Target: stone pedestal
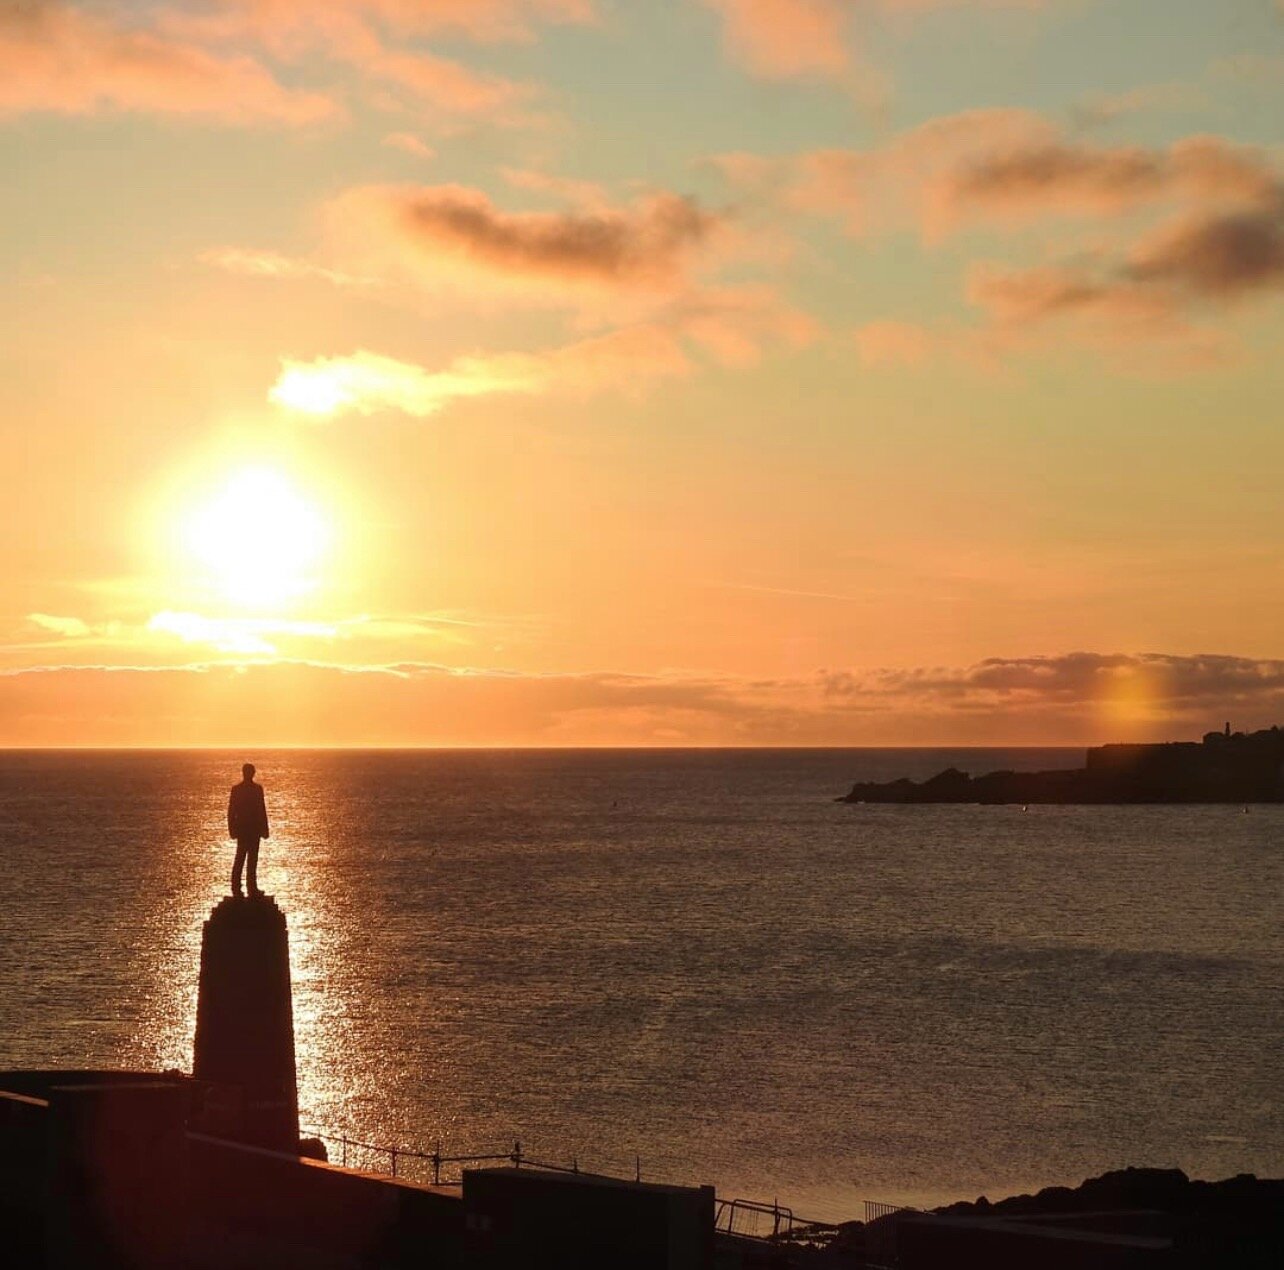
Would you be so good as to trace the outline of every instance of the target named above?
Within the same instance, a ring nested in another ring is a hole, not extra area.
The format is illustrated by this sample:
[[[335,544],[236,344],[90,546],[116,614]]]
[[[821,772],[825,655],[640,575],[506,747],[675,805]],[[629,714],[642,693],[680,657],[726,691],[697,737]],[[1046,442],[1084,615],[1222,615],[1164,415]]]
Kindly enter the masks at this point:
[[[239,1108],[231,1133],[246,1143],[296,1153],[298,1145],[297,1091],[287,925],[285,917],[271,897],[261,895],[248,898],[225,897],[212,911],[203,931],[193,1072],[195,1078],[212,1086],[214,1097]]]

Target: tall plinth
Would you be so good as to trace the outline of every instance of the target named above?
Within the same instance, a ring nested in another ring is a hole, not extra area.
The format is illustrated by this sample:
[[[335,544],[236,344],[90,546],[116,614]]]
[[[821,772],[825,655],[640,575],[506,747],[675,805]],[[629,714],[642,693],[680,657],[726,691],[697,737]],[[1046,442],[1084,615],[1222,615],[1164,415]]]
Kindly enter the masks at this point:
[[[225,1122],[228,1134],[251,1144],[292,1152],[297,1151],[299,1134],[288,937],[285,915],[269,896],[225,898],[214,908],[203,930],[193,1074],[198,1081],[206,1082],[231,1113]]]

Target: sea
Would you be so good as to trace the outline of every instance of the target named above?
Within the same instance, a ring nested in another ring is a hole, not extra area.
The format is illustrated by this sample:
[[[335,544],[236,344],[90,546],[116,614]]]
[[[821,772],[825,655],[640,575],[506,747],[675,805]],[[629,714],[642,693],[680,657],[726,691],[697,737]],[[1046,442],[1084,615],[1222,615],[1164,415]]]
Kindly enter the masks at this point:
[[[1064,1184],[1127,1165],[1179,1167],[1201,1178],[1284,1174],[1284,807],[879,807],[835,802],[854,780],[1080,765],[1081,750],[680,750],[3,752],[0,760],[0,1068],[92,1066],[190,1070],[202,921],[228,888],[227,793],[245,757],[257,762],[272,822],[259,877],[289,918],[301,1119],[357,1165],[388,1166],[359,1142],[457,1156],[522,1151],[523,1157],[651,1180],[715,1184],[720,1197],[782,1203],[800,1217],[834,1221],[861,1216],[863,1201],[922,1205]],[[401,1173],[427,1166],[403,1154]]]

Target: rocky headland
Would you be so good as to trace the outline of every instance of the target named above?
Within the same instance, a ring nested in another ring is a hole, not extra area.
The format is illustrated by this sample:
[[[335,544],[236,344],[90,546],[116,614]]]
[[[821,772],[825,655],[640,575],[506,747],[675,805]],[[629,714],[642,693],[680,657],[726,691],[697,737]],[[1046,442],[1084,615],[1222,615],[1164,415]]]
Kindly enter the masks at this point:
[[[998,771],[975,777],[953,767],[919,783],[906,778],[883,783],[856,783],[839,802],[910,804],[943,803],[996,804],[1216,804],[1284,803],[1284,733],[1278,726],[1251,733],[1231,733],[1228,725],[1226,731],[1206,733],[1202,741],[1155,744],[1115,744],[1087,749],[1082,768],[1032,772]]]
[[[1056,1186],[991,1202],[985,1197],[922,1211],[896,1209],[867,1222],[853,1221],[832,1227],[803,1227],[777,1244],[775,1257],[760,1264],[784,1270],[864,1270],[893,1263],[907,1270],[943,1270],[947,1267],[985,1266],[989,1270],[1040,1267],[1058,1270],[1134,1270],[1170,1267],[1174,1270],[1267,1270],[1278,1265],[1284,1249],[1284,1181],[1244,1174],[1218,1181],[1192,1180],[1182,1170],[1129,1167],[1086,1180],[1077,1187]]]

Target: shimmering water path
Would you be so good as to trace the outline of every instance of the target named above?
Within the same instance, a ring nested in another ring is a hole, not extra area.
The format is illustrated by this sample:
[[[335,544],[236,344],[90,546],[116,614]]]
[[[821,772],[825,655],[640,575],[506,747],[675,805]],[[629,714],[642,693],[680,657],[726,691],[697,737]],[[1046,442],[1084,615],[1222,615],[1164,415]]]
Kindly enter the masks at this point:
[[[1284,1173],[1284,920],[1284,808],[1086,808],[852,807],[831,802],[852,780],[927,775],[952,762],[970,770],[1078,764],[1078,753],[902,751],[256,753],[274,823],[260,878],[289,914],[304,1119],[372,1138],[463,1151],[521,1141],[532,1153],[630,1173],[639,1155],[645,1177],[713,1182],[724,1195],[777,1196],[808,1216],[851,1216],[859,1199],[938,1200],[1062,1183],[1127,1163],[1181,1166],[1193,1174]],[[189,1065],[201,920],[226,887],[225,799],[242,754],[7,753],[0,765],[0,1065]]]

